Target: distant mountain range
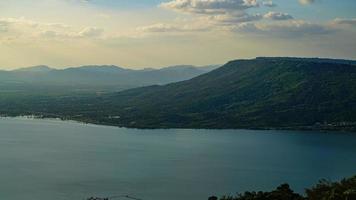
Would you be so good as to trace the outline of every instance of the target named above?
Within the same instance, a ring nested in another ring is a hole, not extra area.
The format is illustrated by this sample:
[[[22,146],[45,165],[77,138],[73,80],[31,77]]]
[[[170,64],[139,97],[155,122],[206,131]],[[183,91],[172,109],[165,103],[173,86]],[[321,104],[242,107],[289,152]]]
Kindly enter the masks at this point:
[[[38,114],[47,117],[53,116],[93,123],[114,125],[127,127],[144,128],[256,128],[308,128],[356,130],[356,66],[354,61],[347,61],[323,59],[277,58],[258,58],[250,60],[238,60],[232,61],[217,69],[189,80],[160,86],[158,85],[145,87],[89,98],[77,98],[43,99],[39,101],[28,103],[16,111],[16,108],[11,110],[13,115],[24,114]],[[2,106],[0,112],[7,113]]]
[[[131,88],[143,86],[159,84],[159,85],[186,80],[210,71],[220,66],[215,65],[199,67],[188,65],[175,66],[158,69],[151,69],[135,70],[127,69],[115,66],[103,65],[105,66],[85,66],[62,69],[54,69],[47,66],[37,66],[19,69],[11,71],[0,71],[0,88],[4,90],[41,90],[45,92],[53,92],[58,90],[65,91],[104,91],[109,92],[118,91]]]

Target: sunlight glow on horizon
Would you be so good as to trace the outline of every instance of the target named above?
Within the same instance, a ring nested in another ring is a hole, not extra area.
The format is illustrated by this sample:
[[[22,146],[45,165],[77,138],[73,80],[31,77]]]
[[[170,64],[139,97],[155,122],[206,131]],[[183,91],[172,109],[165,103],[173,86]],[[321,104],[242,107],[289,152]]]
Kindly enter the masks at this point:
[[[356,2],[344,0],[337,2],[330,0],[316,1],[282,0],[220,0],[218,4],[216,0],[150,0],[144,1],[100,0],[1,0],[0,8],[0,69],[8,69],[38,65],[45,65],[59,67],[100,64],[110,64],[131,68],[158,67],[182,64],[207,65],[212,64],[222,64],[230,60],[241,58],[251,58],[261,56],[283,56],[322,57],[356,59],[356,15],[353,11],[356,7]]]

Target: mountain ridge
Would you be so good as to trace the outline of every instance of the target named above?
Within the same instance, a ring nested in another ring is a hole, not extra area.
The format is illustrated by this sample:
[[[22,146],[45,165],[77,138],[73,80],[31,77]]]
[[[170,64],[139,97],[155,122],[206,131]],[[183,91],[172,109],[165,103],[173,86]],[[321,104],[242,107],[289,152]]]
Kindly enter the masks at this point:
[[[47,107],[33,105],[30,112],[51,114],[64,118],[94,123],[136,128],[215,128],[220,129],[253,128],[259,129],[274,128],[290,129],[303,128],[342,129],[355,130],[356,124],[356,66],[335,62],[328,62],[282,59],[266,59],[234,60],[217,69],[188,80],[164,85],[156,85],[137,88],[90,98],[46,100]]]
[[[55,69],[50,67],[46,65],[36,65],[38,66],[34,66],[22,68],[11,70],[9,71],[12,72],[47,72],[52,70],[56,70]]]
[[[188,65],[168,67],[160,69],[144,70],[138,70],[128,69],[112,65],[89,65],[77,67],[71,67],[63,69],[55,69],[44,65],[40,66],[36,66],[9,71],[0,71],[0,89],[22,91],[28,93],[27,91],[35,91],[44,90],[43,93],[52,92],[60,89],[61,93],[70,92],[110,92],[120,91],[126,89],[156,84],[164,84],[189,79],[207,72],[213,69],[213,67],[209,66],[207,68],[203,67],[187,66]]]

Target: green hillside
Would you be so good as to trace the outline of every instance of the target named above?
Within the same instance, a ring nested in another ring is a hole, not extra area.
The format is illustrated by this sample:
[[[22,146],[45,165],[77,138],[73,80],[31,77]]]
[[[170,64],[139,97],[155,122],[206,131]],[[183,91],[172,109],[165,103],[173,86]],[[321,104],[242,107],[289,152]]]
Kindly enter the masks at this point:
[[[134,89],[118,93],[87,99],[62,98],[47,102],[48,107],[42,105],[37,107],[33,104],[30,112],[55,114],[65,118],[75,119],[89,122],[139,128],[294,128],[327,127],[332,128],[345,127],[355,127],[356,117],[356,66],[352,63],[321,59],[275,58],[259,58],[251,60],[240,60],[232,61],[218,69],[190,80],[161,86],[153,86]]]

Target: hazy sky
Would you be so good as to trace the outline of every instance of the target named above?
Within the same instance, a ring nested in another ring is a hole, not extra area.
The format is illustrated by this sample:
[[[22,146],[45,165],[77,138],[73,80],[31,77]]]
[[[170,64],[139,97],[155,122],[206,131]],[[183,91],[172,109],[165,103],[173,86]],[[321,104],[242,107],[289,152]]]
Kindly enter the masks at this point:
[[[43,64],[56,67],[75,66],[89,64],[113,64],[130,68],[155,67],[180,64],[192,64],[199,65],[224,63],[233,59],[261,56],[295,56],[318,57],[347,58],[356,59],[356,1],[351,0],[238,0],[0,0],[0,69],[6,69]]]

